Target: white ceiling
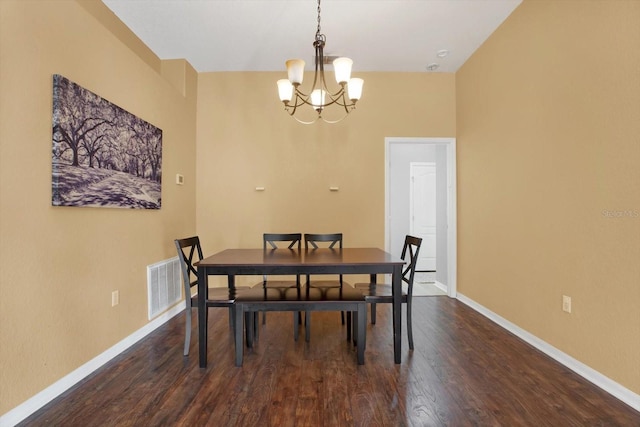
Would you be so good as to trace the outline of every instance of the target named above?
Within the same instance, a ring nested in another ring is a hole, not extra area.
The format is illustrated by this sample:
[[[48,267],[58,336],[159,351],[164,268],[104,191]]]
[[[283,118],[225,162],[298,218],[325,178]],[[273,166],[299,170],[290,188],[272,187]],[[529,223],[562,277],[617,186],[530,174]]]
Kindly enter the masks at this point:
[[[286,59],[299,58],[307,61],[307,70],[313,62],[313,43],[317,27],[317,2],[313,0],[101,0],[161,59],[186,59],[198,72],[221,71],[284,71]],[[428,64],[439,63],[438,72],[455,72],[523,0],[324,0],[321,4],[321,29],[327,39],[324,55],[347,56],[354,60],[353,73],[365,71],[426,72]],[[451,51],[447,57],[439,58],[437,52],[444,49]]]

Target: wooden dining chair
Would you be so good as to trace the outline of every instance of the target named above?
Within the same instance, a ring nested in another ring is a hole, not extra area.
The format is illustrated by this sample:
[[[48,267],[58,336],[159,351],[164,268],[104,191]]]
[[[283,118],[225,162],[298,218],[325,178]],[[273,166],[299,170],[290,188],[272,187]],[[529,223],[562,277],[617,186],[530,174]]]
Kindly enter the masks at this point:
[[[332,233],[320,234],[304,233],[305,251],[317,249],[324,247],[338,250],[343,248],[343,233]],[[306,274],[306,286],[313,288],[327,289],[332,288],[340,288],[351,285],[343,280],[343,275],[341,274],[336,278],[327,278],[323,274],[321,279],[311,279],[311,275]],[[305,321],[307,324],[307,330],[309,330],[310,324],[310,312],[305,312]],[[347,327],[351,328],[351,317],[347,313]],[[344,326],[345,323],[345,313],[341,311],[341,321]],[[310,339],[307,335],[307,341]],[[319,275],[314,276],[318,277]]]
[[[185,333],[184,350],[183,355],[188,356],[191,338],[192,316],[192,308],[197,309],[198,305],[197,282],[197,271],[194,264],[203,259],[201,244],[198,236],[174,240],[178,255],[182,276],[186,307],[185,312]],[[235,305],[234,307],[236,289],[232,289],[218,287],[208,289],[206,300],[206,307],[223,307],[231,310],[232,327],[235,331]],[[192,293],[192,288],[196,288],[196,294]]]
[[[413,351],[414,345],[412,330],[412,300],[414,279],[417,261],[422,239],[417,237],[406,235],[401,256],[408,263],[402,272],[402,303],[407,304],[407,328],[409,347]],[[393,303],[392,285],[388,284],[366,283],[356,283],[354,286],[362,292],[365,297],[365,301],[371,305],[371,315],[372,323],[375,323],[375,316],[376,304],[381,303]]]
[[[300,251],[301,247],[302,233],[288,233],[284,234],[270,233],[263,233],[263,251],[280,249],[286,245],[286,249]],[[300,275],[296,275],[295,280],[282,280],[282,278],[275,278],[264,275],[262,281],[254,286],[283,288],[300,287]]]
[[[285,248],[292,250],[296,250],[300,253],[301,247],[302,233],[263,233],[263,251],[267,251]],[[286,289],[291,288],[300,288],[301,284],[300,275],[295,275],[295,280],[287,279],[281,278],[283,277],[263,275],[263,280],[253,287],[274,288]],[[294,322],[299,323],[300,319],[299,313],[294,313]],[[266,312],[263,312],[262,323],[266,324]],[[296,333],[295,340],[298,338]]]
[[[305,251],[326,247],[330,249],[342,249],[343,245],[343,233],[319,234],[311,234],[307,233],[304,235],[305,245]],[[328,288],[343,287],[344,283],[342,274],[337,278],[327,278],[323,276],[322,280],[315,279],[311,282],[311,277],[308,273],[306,276],[306,282],[308,286],[319,288]],[[351,286],[348,282],[346,286]]]

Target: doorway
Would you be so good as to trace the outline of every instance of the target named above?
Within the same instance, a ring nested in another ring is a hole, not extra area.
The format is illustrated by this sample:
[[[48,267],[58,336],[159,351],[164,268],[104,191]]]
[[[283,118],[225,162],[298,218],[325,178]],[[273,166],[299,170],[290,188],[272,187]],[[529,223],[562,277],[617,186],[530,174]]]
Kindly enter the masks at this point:
[[[408,138],[390,137],[385,139],[385,249],[399,258],[405,234],[414,234],[424,239],[420,253],[432,259],[432,268],[426,268],[428,261],[424,260],[418,269],[435,270],[435,281],[451,297],[456,297],[456,253],[456,177],[455,138]],[[417,188],[412,183],[412,162],[415,173],[435,174],[430,178],[421,174]],[[419,229],[427,226],[429,222],[433,223],[433,216],[435,216],[435,230]],[[416,224],[414,216],[416,209],[420,212],[422,224]],[[421,190],[434,191],[435,195],[423,194]],[[426,240],[421,234],[431,235]],[[412,191],[421,192],[412,196]],[[418,205],[429,203],[428,207]]]

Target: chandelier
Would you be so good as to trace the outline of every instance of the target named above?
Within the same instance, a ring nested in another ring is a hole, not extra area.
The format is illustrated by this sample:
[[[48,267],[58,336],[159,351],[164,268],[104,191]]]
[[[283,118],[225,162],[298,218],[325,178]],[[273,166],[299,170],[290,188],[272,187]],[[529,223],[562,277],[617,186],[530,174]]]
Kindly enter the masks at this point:
[[[282,79],[277,81],[279,96],[284,105],[286,111],[299,122],[305,124],[311,124],[320,119],[328,123],[337,123],[346,117],[355,107],[356,103],[361,97],[363,84],[363,80],[359,78],[350,78],[353,61],[345,57],[340,57],[333,60],[335,79],[339,87],[334,93],[328,88],[324,71],[325,60],[330,58],[324,56],[324,49],[326,41],[325,35],[321,33],[321,14],[320,0],[318,0],[317,13],[317,29],[313,45],[315,49],[315,70],[313,84],[307,94],[300,89],[303,79],[305,61],[300,59],[286,60],[288,79]],[[299,107],[307,106],[316,111],[310,117],[316,117],[309,121],[303,120],[296,116]],[[331,106],[335,106],[337,110],[341,111],[342,116],[336,120],[329,120],[322,116],[325,108]]]

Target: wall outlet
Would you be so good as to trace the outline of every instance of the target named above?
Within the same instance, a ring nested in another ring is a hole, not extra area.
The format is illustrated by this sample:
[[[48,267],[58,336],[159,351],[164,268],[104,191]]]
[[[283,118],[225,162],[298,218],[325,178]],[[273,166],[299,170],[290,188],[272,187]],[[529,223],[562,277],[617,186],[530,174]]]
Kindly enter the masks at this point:
[[[118,305],[119,303],[119,292],[120,291],[116,290],[112,292],[112,307],[114,307]]]
[[[572,311],[572,304],[571,297],[564,295],[562,297],[562,308],[564,312],[571,313]]]

